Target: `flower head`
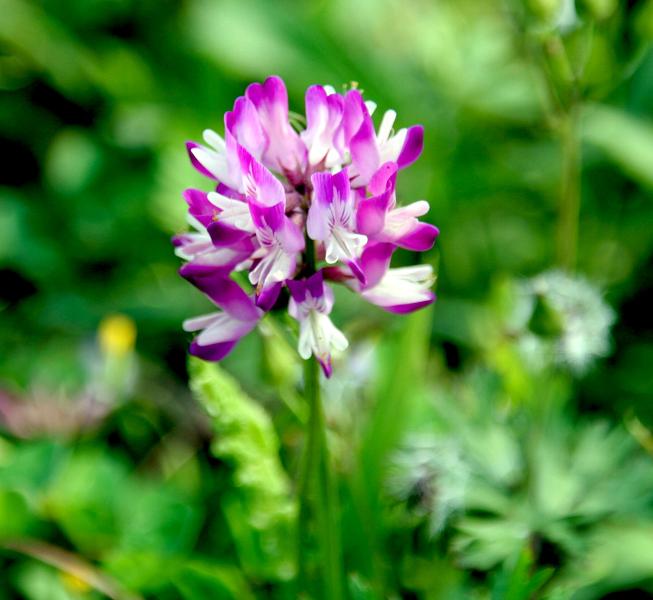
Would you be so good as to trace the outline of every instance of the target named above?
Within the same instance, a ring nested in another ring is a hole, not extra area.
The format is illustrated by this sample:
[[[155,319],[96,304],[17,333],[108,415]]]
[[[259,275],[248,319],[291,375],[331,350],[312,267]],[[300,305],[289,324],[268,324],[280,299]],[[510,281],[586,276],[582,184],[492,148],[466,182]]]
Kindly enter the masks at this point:
[[[198,331],[189,352],[208,360],[219,360],[228,354],[242,336],[253,330],[266,312],[278,305],[283,287],[289,291],[288,312],[299,324],[299,353],[303,358],[316,357],[328,377],[331,373],[331,354],[345,350],[349,342],[329,318],[333,303],[333,293],[327,282],[341,283],[383,309],[397,313],[410,312],[434,302],[435,297],[430,288],[434,279],[430,265],[390,269],[391,258],[397,247],[422,252],[432,247],[438,235],[437,227],[419,220],[430,208],[424,200],[398,207],[396,195],[397,172],[417,159],[424,145],[421,125],[393,131],[396,112],[387,110],[377,130],[372,120],[375,104],[365,101],[357,89],[340,95],[330,86],[310,86],[306,93],[306,129],[297,133],[290,124],[286,86],[279,77],[269,77],[263,84],[252,83],[224,117],[224,137],[211,130],[204,131],[204,144],[186,143],[192,166],[213,182],[211,190],[188,189],[184,194],[193,231],[174,236],[175,253],[186,262],[179,272],[217,305],[217,312],[185,321],[186,331]],[[234,273],[247,271],[248,291],[232,277]]]

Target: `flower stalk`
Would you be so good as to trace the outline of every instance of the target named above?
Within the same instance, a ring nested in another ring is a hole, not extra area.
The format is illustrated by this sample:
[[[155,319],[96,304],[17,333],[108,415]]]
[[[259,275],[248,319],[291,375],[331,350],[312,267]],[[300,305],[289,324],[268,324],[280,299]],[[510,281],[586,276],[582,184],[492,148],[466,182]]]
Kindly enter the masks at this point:
[[[339,523],[337,516],[338,495],[333,476],[328,449],[326,423],[320,390],[320,364],[314,356],[305,361],[304,372],[304,390],[309,412],[302,468],[299,481],[298,561],[300,594],[305,593],[310,597],[318,597],[321,593],[325,599],[338,600],[343,597],[342,581],[342,564]],[[310,270],[315,270],[314,244],[307,239],[306,252],[306,264]],[[311,550],[317,546],[317,570],[311,562]]]

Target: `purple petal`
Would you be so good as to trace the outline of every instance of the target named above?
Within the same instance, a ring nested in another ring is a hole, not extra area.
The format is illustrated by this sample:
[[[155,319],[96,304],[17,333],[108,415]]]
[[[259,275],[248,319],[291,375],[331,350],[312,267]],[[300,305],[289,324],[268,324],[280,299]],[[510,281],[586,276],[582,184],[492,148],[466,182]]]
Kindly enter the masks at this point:
[[[424,139],[424,128],[420,125],[416,125],[409,128],[403,146],[397,159],[397,163],[400,169],[402,169],[410,165],[417,160],[423,151]]]
[[[309,159],[313,165],[320,165],[330,152],[335,150],[341,157],[344,153],[344,132],[342,121],[344,106],[344,98],[340,95],[335,93],[328,95],[322,86],[317,85],[308,87],[305,98],[307,126],[300,136],[310,149]]]
[[[373,175],[368,185],[368,192],[373,195],[378,195],[390,189],[394,191],[396,183],[396,177],[398,169],[397,163],[390,161],[380,166],[378,170]]]
[[[385,310],[397,314],[407,314],[425,307],[431,304],[435,301],[436,297],[433,292],[428,292],[429,298],[416,302],[386,306],[380,306]]]
[[[372,236],[378,233],[383,229],[387,212],[390,206],[393,191],[390,190],[379,195],[361,200],[358,206],[356,216],[356,223],[358,232],[368,236]]]
[[[321,241],[326,240],[329,235],[329,212],[327,207],[322,202],[314,201],[311,205],[308,212],[306,223],[306,229],[309,237],[313,240]]]
[[[249,199],[253,199],[263,205],[272,206],[280,203],[285,206],[285,192],[283,186],[279,180],[266,168],[252,156],[244,148],[240,147],[238,151],[239,153],[240,163],[245,179],[246,194]]]
[[[226,185],[220,182],[216,187],[215,191],[219,194],[229,198],[245,201],[246,200],[245,196],[237,191]]]
[[[291,127],[288,120],[288,99],[286,87],[282,79],[276,76],[270,76],[263,84],[254,83],[247,87],[246,95],[256,108],[260,122],[268,140],[268,145],[264,154],[264,162],[271,167],[283,172],[300,173],[306,160],[306,149],[298,134]]]
[[[177,234],[171,237],[171,242],[173,247],[177,248],[185,245],[194,241],[192,237],[187,233],[183,233],[181,234]]]
[[[323,205],[329,205],[333,200],[334,187],[333,182],[334,177],[331,173],[325,172],[320,172],[312,175],[311,180],[314,190],[314,201],[315,201]]]
[[[321,367],[326,378],[330,378],[333,372],[331,360],[330,355],[324,359],[317,359]]]
[[[245,321],[258,320],[260,313],[251,297],[233,280],[220,274],[211,273],[183,272],[183,266],[179,273],[204,293],[218,306],[235,318]]]
[[[252,235],[251,233],[238,229],[219,220],[210,223],[207,228],[209,234],[213,243],[217,247],[233,246],[241,242]]]
[[[306,294],[307,288],[307,284],[305,278],[300,280],[288,280],[286,283],[292,297],[298,304],[304,301]]]
[[[350,192],[350,183],[347,169],[346,167],[341,170],[332,176],[332,183],[334,194],[334,198],[339,198],[341,201],[345,202],[349,200]]]
[[[288,110],[288,98],[285,84],[281,78],[277,76],[269,76],[263,84],[257,82],[249,85],[246,91],[247,98],[252,101],[258,110],[262,110],[268,112],[270,117],[277,118],[287,118]]]
[[[325,240],[328,236],[333,225],[330,219],[329,206],[337,199],[347,205],[349,210],[353,210],[353,201],[350,197],[350,187],[348,174],[346,168],[335,174],[320,172],[313,174],[311,179],[314,190],[313,199],[308,215],[306,226],[310,238],[316,240]]]
[[[266,137],[262,129],[255,106],[247,97],[241,97],[236,100],[233,110],[225,114],[225,127],[244,148],[250,153],[260,159],[264,151],[267,144]]]
[[[301,229],[294,221],[284,216],[284,223],[279,238],[283,249],[286,253],[291,254],[303,251],[305,247],[305,240]]]
[[[285,216],[282,202],[272,206],[267,206],[254,201],[249,201],[249,207],[253,222],[256,228],[262,230],[269,228],[274,232],[280,231],[284,224]]]
[[[201,190],[189,188],[184,191],[183,195],[189,207],[189,213],[199,221],[202,225],[207,226],[211,221],[213,217],[217,212],[216,207],[211,204],[207,198],[207,194]]]
[[[203,346],[194,341],[190,344],[189,351],[191,355],[201,358],[201,359],[214,362],[219,361],[226,357],[233,349],[239,340],[235,340],[209,345]]]
[[[209,264],[193,261],[186,263],[180,267],[179,272],[180,275],[195,285],[195,281],[205,278],[210,277],[228,278],[233,268],[232,264],[221,265]]]
[[[322,129],[328,120],[328,106],[327,95],[323,87],[319,85],[312,85],[307,90],[305,96],[305,102],[307,129],[317,128]]]
[[[374,127],[371,118],[367,115],[358,131],[350,141],[349,145],[352,158],[352,163],[356,168],[358,172],[357,182],[362,185],[367,183],[379,167],[380,162],[380,158],[376,142],[376,137]]]
[[[388,270],[392,255],[395,249],[394,245],[387,243],[378,243],[374,244],[368,244],[364,250],[359,260],[359,264],[366,280],[366,288],[372,288],[377,284]]]
[[[369,116],[363,100],[362,95],[359,90],[350,90],[345,97],[344,103],[343,124],[345,136],[345,140],[347,144],[360,128],[366,115]]]
[[[256,298],[256,305],[263,311],[267,312],[272,309],[278,298],[283,284],[278,282],[262,290],[260,294]]]
[[[348,261],[347,264],[353,274],[364,288],[367,284],[367,278],[365,273],[360,265],[355,261]]]
[[[311,179],[314,190],[313,196],[313,200],[309,209],[306,226],[309,237],[314,240],[324,240],[329,236],[328,207],[333,199],[333,193],[332,176],[329,172],[314,173]]]
[[[321,270],[319,270],[311,276],[306,280],[306,287],[309,292],[313,298],[321,298],[324,294],[324,290],[323,275]]]
[[[412,230],[394,242],[399,246],[409,250],[422,252],[431,249],[434,245],[439,233],[438,228],[431,224],[418,222]]]
[[[217,179],[214,175],[203,166],[193,154],[192,151],[195,148],[201,148],[201,145],[192,141],[187,141],[186,144],[187,151],[191,162],[194,168],[203,175],[212,179]]]

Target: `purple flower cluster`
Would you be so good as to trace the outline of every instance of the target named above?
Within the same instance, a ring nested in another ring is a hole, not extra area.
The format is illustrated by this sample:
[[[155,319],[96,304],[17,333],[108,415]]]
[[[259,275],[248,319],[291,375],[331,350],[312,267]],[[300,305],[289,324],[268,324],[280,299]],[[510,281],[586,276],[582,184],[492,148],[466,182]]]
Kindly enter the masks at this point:
[[[306,128],[299,133],[290,125],[286,87],[279,77],[270,77],[262,84],[253,82],[224,117],[224,139],[210,129],[204,132],[205,145],[186,143],[193,167],[216,183],[210,192],[190,188],[183,193],[189,208],[189,221],[195,231],[175,236],[176,253],[186,261],[179,273],[199,289],[221,310],[212,314],[189,319],[183,324],[186,331],[198,331],[189,352],[206,360],[221,360],[277,302],[284,285],[289,291],[288,313],[299,322],[299,353],[305,360],[314,354],[328,377],[331,373],[331,352],[344,350],[349,343],[329,318],[334,294],[325,281],[342,283],[370,302],[394,313],[407,313],[434,302],[433,273],[430,265],[390,268],[391,257],[398,247],[421,252],[432,248],[439,231],[435,226],[417,220],[430,209],[426,200],[399,207],[396,203],[396,172],[417,160],[423,148],[423,128],[419,125],[393,132],[395,111],[386,111],[377,131],[371,118],[375,104],[364,101],[360,90],[352,89],[342,96],[327,86],[312,85],[306,92]],[[245,291],[231,275],[236,272],[247,272],[252,291]]]

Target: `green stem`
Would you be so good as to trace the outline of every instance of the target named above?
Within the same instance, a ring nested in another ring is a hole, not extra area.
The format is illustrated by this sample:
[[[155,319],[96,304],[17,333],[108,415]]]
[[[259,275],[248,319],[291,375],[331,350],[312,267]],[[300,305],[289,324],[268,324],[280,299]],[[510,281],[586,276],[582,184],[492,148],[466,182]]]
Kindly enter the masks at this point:
[[[298,491],[300,502],[298,528],[298,556],[300,592],[307,592],[310,598],[322,596],[326,600],[340,600],[343,596],[342,564],[339,521],[337,515],[338,496],[329,458],[326,431],[326,425],[320,391],[320,366],[315,357],[305,361],[304,387],[309,413],[303,462]],[[315,270],[313,242],[307,239],[306,263],[311,271]],[[312,549],[317,545],[317,568],[311,563]]]
[[[576,107],[572,106],[566,114],[560,125],[560,138],[562,159],[561,172],[561,186],[557,236],[557,262],[563,268],[569,271],[574,271],[576,264],[581,190],[580,186],[581,164],[581,157]]]

